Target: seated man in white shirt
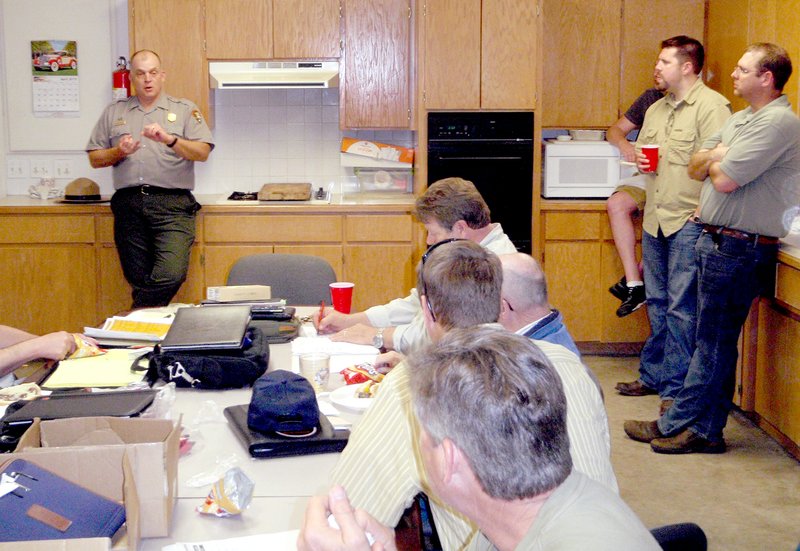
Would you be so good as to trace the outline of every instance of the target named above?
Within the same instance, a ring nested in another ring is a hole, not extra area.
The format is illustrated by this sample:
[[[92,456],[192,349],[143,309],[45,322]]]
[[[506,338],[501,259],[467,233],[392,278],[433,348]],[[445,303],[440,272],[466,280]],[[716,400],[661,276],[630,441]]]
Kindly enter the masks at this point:
[[[477,243],[496,254],[515,253],[516,249],[499,224],[491,222],[489,208],[473,183],[459,178],[447,178],[433,183],[416,201],[414,214],[427,230],[427,244],[432,245],[446,239],[466,239]],[[409,296],[353,314],[343,314],[327,308],[322,319],[315,318],[315,323],[321,333],[335,332],[330,338],[334,340],[373,345],[406,354],[429,342],[424,328],[417,290],[412,288]]]
[[[62,360],[76,349],[76,341],[72,334],[62,331],[52,333],[42,336],[37,336],[9,326],[0,325],[0,388],[12,385],[14,381],[12,372],[27,362],[36,359]]]
[[[616,493],[573,468],[567,427],[568,405],[558,375],[542,351],[526,337],[485,326],[450,330],[436,344],[409,357],[411,400],[418,424],[408,454],[412,454],[417,468],[425,471],[426,489],[479,529],[467,544],[468,551],[559,549],[563,550],[654,551],[661,549],[645,526]],[[297,546],[301,551],[368,550],[366,530],[375,538],[378,548],[396,550],[393,531],[361,511],[353,512],[341,486],[336,488],[326,497],[311,500]],[[341,530],[328,526],[327,514],[332,512]],[[371,491],[384,494],[385,489],[377,485]]]
[[[381,383],[375,401],[352,433],[349,442],[332,474],[332,482],[345,487],[355,506],[364,509],[385,525],[396,526],[404,511],[423,488],[423,476],[415,460],[414,449],[418,424],[412,410],[410,395],[410,372],[404,361],[396,366]],[[425,255],[418,269],[418,286],[425,326],[434,343],[450,330],[496,322],[500,314],[503,273],[497,256],[469,240],[435,244]],[[578,357],[562,346],[542,341],[532,341],[543,351],[561,378],[567,402],[567,430],[574,467],[615,492],[619,490],[610,460],[610,440],[607,417],[599,390]],[[429,495],[439,536],[445,551],[461,549],[477,530],[476,526],[448,507],[436,495]]]

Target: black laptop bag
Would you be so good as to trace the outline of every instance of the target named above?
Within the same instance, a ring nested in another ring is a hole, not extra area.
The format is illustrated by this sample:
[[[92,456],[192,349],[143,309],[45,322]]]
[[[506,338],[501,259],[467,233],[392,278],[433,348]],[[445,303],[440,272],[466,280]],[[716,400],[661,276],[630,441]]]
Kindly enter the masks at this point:
[[[161,352],[157,350],[150,354],[147,373],[147,380],[152,385],[158,380],[175,383],[177,387],[204,389],[224,389],[241,388],[252,385],[255,380],[266,372],[269,360],[269,344],[262,331],[254,326],[247,329],[248,344],[237,350],[211,350],[174,352]]]

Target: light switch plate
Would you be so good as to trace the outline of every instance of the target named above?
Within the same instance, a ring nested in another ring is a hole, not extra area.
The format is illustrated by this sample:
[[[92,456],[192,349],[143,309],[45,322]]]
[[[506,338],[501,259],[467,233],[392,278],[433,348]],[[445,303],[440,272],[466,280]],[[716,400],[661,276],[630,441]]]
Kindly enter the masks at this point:
[[[7,162],[7,178],[27,178],[29,174],[29,161],[26,159],[9,159]]]
[[[30,164],[30,176],[36,178],[45,178],[52,177],[52,161],[49,159],[31,159]]]

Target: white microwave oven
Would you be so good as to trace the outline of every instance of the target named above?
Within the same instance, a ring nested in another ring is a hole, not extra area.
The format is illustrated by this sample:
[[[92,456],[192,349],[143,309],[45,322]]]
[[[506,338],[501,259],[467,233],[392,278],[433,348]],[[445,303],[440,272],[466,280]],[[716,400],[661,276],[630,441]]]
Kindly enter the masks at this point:
[[[607,198],[613,191],[621,178],[629,177],[636,172],[635,166],[620,163],[619,150],[607,141],[571,141],[545,140],[544,171],[542,194],[543,198]]]

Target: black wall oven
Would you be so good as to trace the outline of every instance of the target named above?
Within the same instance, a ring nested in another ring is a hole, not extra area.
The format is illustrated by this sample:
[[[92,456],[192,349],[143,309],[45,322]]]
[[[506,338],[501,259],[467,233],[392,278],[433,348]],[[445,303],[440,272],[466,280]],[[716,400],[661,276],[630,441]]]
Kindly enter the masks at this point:
[[[473,182],[489,206],[493,222],[499,222],[519,251],[531,254],[532,250],[533,124],[533,112],[430,112],[428,116],[428,184],[447,177],[459,177]]]

